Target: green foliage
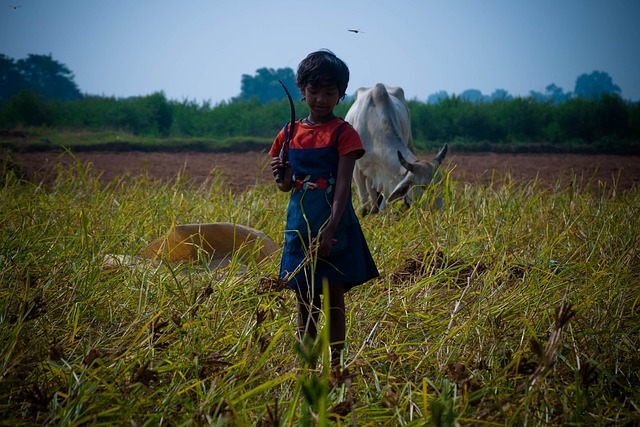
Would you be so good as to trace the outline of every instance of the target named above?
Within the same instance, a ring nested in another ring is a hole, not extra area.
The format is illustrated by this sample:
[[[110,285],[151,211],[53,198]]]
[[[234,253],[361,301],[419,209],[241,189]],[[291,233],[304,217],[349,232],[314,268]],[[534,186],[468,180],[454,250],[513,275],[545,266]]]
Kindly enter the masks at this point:
[[[56,111],[58,111],[58,117],[50,125],[54,127],[96,130],[113,129],[121,131],[152,136],[168,136],[173,122],[173,110],[162,91],[147,96],[118,99],[111,97],[87,97],[82,100],[67,102],[55,102]],[[67,123],[73,123],[69,127]]]
[[[262,104],[275,100],[287,100],[286,94],[279,82],[280,80],[287,87],[293,99],[300,98],[300,93],[296,86],[296,78],[292,69],[287,67],[282,69],[261,68],[257,70],[255,76],[244,74],[241,79],[241,93],[239,99],[248,100],[255,98]]]
[[[617,95],[604,94],[596,100],[573,98],[561,104],[550,101],[536,101],[534,97],[496,100],[482,103],[473,102],[454,96],[446,98],[435,104],[425,104],[415,101],[409,101],[414,137],[417,141],[425,141],[428,148],[433,149],[445,142],[453,143],[454,150],[477,149],[508,150],[523,144],[537,145],[544,143],[564,149],[571,144],[589,150],[605,141],[605,147],[612,152],[616,149],[637,151],[640,147],[640,134],[634,124],[634,115],[640,103],[625,102]]]
[[[6,55],[0,53],[0,101],[10,98],[16,95],[21,91],[26,89],[26,83],[20,72],[17,68],[14,60]]]
[[[27,58],[16,61],[0,53],[0,102],[5,100],[23,91],[31,91],[46,99],[73,100],[83,98],[75,82],[73,73],[64,65],[53,59],[51,55],[43,55],[29,54]]]
[[[596,99],[572,98],[563,103],[548,101],[537,101],[533,98],[497,98],[490,102],[474,102],[455,96],[448,97],[435,104],[428,104],[413,100],[409,101],[415,145],[421,150],[433,150],[447,141],[454,150],[495,150],[509,151],[517,149],[571,149],[587,151],[604,150],[610,152],[637,152],[640,148],[639,103],[625,102],[617,95],[604,94]],[[89,96],[73,101],[48,100],[31,92],[23,92],[5,101],[0,109],[0,127],[9,129],[36,126],[65,130],[102,132],[111,131],[141,136],[178,140],[188,138],[222,141],[232,138],[259,138],[271,140],[291,117],[287,99],[262,103],[256,97],[246,100],[239,98],[213,106],[208,103],[199,104],[185,100],[180,102],[167,99],[164,93],[158,92],[147,96],[123,98]],[[335,109],[337,115],[344,117],[353,101],[341,101]],[[306,104],[298,99],[295,103],[297,117],[303,117],[309,113]]]
[[[230,194],[220,179],[196,186],[180,175],[167,184],[127,174],[103,185],[91,167],[75,162],[59,167],[54,185],[22,181],[9,160],[2,165],[0,225],[0,419],[10,425],[313,425],[347,424],[370,425],[611,425],[636,425],[640,420],[636,402],[640,402],[640,318],[637,314],[640,271],[638,267],[640,187],[622,191],[576,176],[551,184],[540,181],[517,183],[507,177],[484,186],[454,182],[446,174],[441,187],[444,208],[438,211],[396,210],[394,205],[380,215],[362,218],[362,227],[383,276],[346,294],[348,337],[344,363],[350,373],[341,378],[329,376],[325,316],[321,315],[319,341],[296,352],[295,296],[258,287],[262,279],[276,275],[278,259],[242,270],[237,260],[224,270],[210,271],[206,265],[135,264],[108,270],[102,266],[106,254],[136,255],[150,241],[178,224],[227,220],[258,228],[279,242],[285,221],[287,197],[270,186],[260,186],[240,194]],[[312,367],[321,359],[323,369]]]
[[[52,124],[55,119],[57,113],[53,104],[43,99],[39,94],[29,91],[23,91],[8,100],[4,101],[0,110],[0,126],[13,128],[17,127],[32,126],[46,126]]]
[[[632,132],[632,125],[630,121],[630,112],[634,110],[634,104],[625,104],[617,95],[603,95],[596,101],[591,101],[584,98],[571,99],[560,108],[556,109],[556,118],[560,134],[559,138],[563,140],[570,140],[597,141],[606,137],[624,139],[633,139],[638,135]],[[638,104],[635,104],[636,109]]]
[[[615,94],[619,95],[621,91],[620,87],[613,83],[612,79],[606,72],[594,71],[590,74],[581,74],[576,80],[574,92],[576,96],[588,99],[597,99],[602,96],[607,94],[611,95]]]

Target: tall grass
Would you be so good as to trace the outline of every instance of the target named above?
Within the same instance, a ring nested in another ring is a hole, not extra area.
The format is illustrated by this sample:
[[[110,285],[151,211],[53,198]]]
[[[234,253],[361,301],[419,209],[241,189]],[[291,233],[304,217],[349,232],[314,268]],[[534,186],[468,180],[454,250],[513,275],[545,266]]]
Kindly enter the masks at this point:
[[[95,172],[79,164],[60,168],[54,185],[20,181],[8,163],[2,168],[0,225],[0,424],[13,425],[315,425],[470,425],[632,425],[640,422],[640,315],[640,237],[640,188],[623,191],[575,178],[570,186],[550,186],[540,181],[518,183],[506,177],[488,186],[475,186],[444,179],[441,194],[445,207],[438,211],[396,207],[361,221],[382,277],[347,294],[348,350],[341,371],[330,372],[326,364],[326,336],[322,334],[313,348],[296,344],[293,295],[264,286],[277,274],[277,260],[241,272],[238,262],[221,271],[209,271],[206,266],[142,265],[107,271],[101,267],[105,254],[135,255],[151,240],[179,223],[231,221],[259,228],[279,242],[283,232],[286,196],[265,185],[241,194],[231,194],[220,179],[196,186],[180,175],[170,184],[128,174],[102,186]]]

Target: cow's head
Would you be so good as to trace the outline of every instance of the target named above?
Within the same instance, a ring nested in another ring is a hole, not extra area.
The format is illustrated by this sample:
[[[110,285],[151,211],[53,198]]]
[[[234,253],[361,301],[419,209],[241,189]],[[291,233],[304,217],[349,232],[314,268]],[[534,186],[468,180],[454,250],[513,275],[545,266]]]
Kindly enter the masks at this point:
[[[398,199],[403,198],[406,205],[409,206],[421,198],[425,188],[431,183],[438,167],[442,162],[447,152],[447,144],[445,144],[432,161],[424,160],[417,160],[412,162],[408,162],[399,150],[397,153],[400,163],[407,171],[406,175],[394,189],[388,198],[387,202],[390,203]]]

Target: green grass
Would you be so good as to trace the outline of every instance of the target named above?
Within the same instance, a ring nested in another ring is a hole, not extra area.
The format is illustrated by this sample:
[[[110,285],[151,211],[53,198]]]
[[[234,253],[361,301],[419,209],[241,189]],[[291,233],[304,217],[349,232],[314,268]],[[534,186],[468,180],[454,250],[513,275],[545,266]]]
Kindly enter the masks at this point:
[[[105,186],[80,164],[59,169],[54,186],[18,181],[8,162],[3,168],[0,216],[0,415],[1,425],[301,425],[326,424],[367,426],[483,424],[488,425],[633,425],[640,422],[640,315],[640,237],[640,188],[619,192],[593,182],[576,180],[567,188],[533,182],[474,186],[444,179],[442,193],[444,207],[441,211],[393,208],[379,215],[365,217],[361,222],[382,277],[347,294],[348,346],[345,362],[351,376],[335,379],[322,364],[317,370],[308,364],[317,357],[326,361],[326,338],[321,337],[315,350],[296,350],[294,298],[290,291],[268,292],[261,285],[277,273],[277,260],[238,275],[238,263],[216,273],[202,267],[140,265],[107,272],[100,268],[105,254],[135,255],[150,241],[179,223],[230,221],[258,228],[280,242],[288,196],[267,185],[233,196],[219,180],[195,186],[179,175],[169,185],[141,176],[125,176]]]
[[[122,131],[95,131],[69,130],[40,127],[29,127],[13,129],[0,135],[0,147],[10,151],[27,152],[48,151],[52,150],[61,151],[144,151],[195,151],[202,152],[215,151],[242,151],[268,149],[274,139],[248,136],[220,138],[214,137],[166,137],[142,136]]]
[[[27,152],[50,151],[135,151],[152,152],[156,151],[237,152],[268,150],[273,142],[273,137],[259,137],[254,135],[225,137],[213,136],[162,136],[140,135],[124,131],[112,130],[99,131],[76,129],[61,129],[46,127],[18,127],[10,130],[0,130],[0,147],[6,151]],[[463,138],[448,141],[449,149],[456,152],[536,153],[548,153],[623,154],[638,155],[640,148],[637,143],[618,141],[614,144],[609,140],[591,143],[571,141],[552,144],[548,142],[529,143],[523,142],[498,143],[470,141]],[[414,147],[419,153],[436,152],[443,146],[442,141],[428,141],[415,136]]]

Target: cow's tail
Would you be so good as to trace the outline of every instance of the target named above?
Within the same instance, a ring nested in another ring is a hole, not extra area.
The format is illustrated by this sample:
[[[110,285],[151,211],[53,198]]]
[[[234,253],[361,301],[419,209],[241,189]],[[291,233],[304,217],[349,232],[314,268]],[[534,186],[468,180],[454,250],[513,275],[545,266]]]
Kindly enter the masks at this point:
[[[438,164],[441,164],[443,161],[447,153],[448,149],[448,144],[445,143],[443,146],[434,158],[434,161],[438,162]]]

